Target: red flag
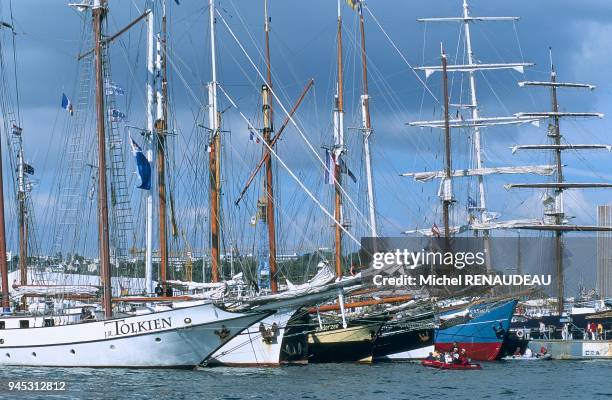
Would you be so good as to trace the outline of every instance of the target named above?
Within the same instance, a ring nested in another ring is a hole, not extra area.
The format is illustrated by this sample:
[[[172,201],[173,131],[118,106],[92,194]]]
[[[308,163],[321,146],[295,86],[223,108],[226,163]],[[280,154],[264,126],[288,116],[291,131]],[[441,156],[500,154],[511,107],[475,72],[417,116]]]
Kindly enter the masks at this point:
[[[441,233],[436,223],[434,223],[431,229],[432,234],[437,237],[439,238],[441,235]]]

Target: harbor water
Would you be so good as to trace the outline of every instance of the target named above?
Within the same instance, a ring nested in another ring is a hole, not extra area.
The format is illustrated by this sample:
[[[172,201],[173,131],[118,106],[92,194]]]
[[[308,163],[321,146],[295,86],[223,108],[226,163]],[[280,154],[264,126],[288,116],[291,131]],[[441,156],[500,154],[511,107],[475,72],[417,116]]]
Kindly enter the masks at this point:
[[[612,361],[513,361],[484,363],[481,371],[448,371],[425,368],[416,363],[391,363],[366,365],[350,364],[326,364],[270,368],[204,368],[196,370],[67,369],[57,368],[24,368],[6,367],[0,370],[0,399],[159,399],[266,399],[316,399],[327,400],[343,398],[360,399],[498,399],[574,399],[578,398],[595,399],[612,397]],[[40,382],[44,381],[65,382],[65,391],[25,391],[9,390],[9,383],[16,381]]]

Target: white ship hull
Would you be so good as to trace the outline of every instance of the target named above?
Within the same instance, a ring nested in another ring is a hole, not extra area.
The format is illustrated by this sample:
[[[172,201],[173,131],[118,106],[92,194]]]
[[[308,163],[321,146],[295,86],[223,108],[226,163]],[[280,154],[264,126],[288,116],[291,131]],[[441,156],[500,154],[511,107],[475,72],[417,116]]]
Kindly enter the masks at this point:
[[[206,303],[188,307],[149,314],[85,323],[61,326],[0,330],[0,365],[78,367],[194,367],[198,365],[239,332],[265,318],[268,314],[229,313],[210,303]]]
[[[434,347],[435,346],[431,345],[420,348],[402,352],[387,355],[376,360],[400,361],[417,360],[424,359],[428,356],[430,352],[434,352]]]
[[[296,309],[284,309],[263,319],[244,330],[216,351],[206,362],[207,365],[214,366],[232,366],[236,367],[259,366],[280,366],[283,341],[289,319],[296,313]],[[267,332],[264,336],[260,330],[261,323]],[[275,325],[277,329],[272,328]]]

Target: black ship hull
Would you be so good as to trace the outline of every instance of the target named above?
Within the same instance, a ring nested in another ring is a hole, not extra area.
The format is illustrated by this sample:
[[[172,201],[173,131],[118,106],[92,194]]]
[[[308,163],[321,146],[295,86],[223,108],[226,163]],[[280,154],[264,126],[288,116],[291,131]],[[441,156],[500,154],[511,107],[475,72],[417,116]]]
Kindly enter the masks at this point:
[[[350,326],[346,328],[336,327],[329,329],[318,330],[308,334],[308,350],[309,354],[308,363],[314,363],[358,362],[364,363],[368,363],[372,362],[373,343],[377,333],[382,325],[381,323],[375,323],[371,324],[361,324]]]
[[[420,317],[397,321],[389,321],[382,326],[374,342],[373,353],[373,358],[378,361],[408,360],[425,358],[431,350],[433,352],[434,338],[433,314]]]

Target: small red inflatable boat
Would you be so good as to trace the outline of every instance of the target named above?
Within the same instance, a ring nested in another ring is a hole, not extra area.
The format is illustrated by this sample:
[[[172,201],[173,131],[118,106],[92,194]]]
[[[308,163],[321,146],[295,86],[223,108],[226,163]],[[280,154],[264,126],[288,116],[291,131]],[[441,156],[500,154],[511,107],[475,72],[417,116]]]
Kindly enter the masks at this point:
[[[480,370],[481,368],[480,364],[462,364],[446,363],[441,361],[435,360],[422,360],[421,365],[428,367],[440,369],[459,370]]]

